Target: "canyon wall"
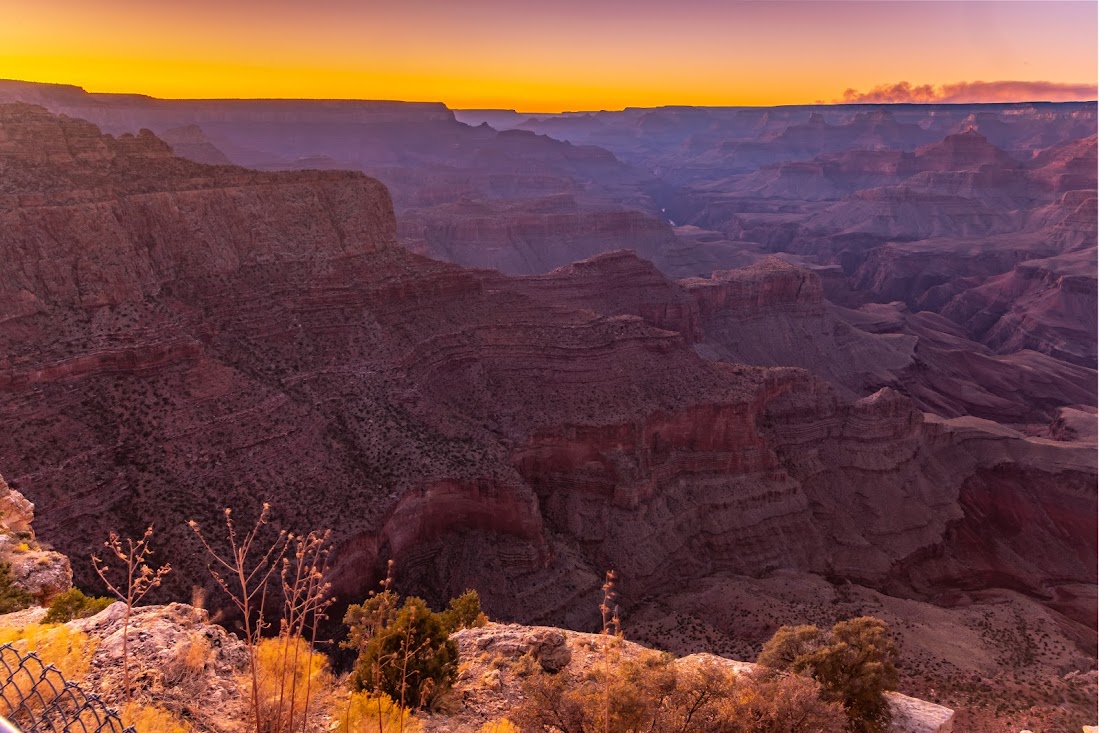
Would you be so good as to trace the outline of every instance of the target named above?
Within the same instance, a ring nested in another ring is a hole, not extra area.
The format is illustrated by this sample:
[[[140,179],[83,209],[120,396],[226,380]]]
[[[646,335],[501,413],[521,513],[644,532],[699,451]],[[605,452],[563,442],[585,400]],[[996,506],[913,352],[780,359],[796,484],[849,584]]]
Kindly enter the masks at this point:
[[[193,517],[209,530],[226,503],[244,512],[266,497],[281,521],[299,528],[332,527],[338,542],[337,588],[350,599],[364,593],[387,556],[452,564],[453,582],[483,583],[495,573],[505,580],[485,591],[498,613],[578,620],[589,613],[570,602],[594,591],[600,567],[619,567],[627,593],[639,595],[683,577],[725,568],[752,574],[783,567],[847,575],[878,585],[895,579],[894,567],[925,548],[950,545],[950,528],[966,518],[961,488],[994,475],[1091,475],[1095,457],[1075,444],[1036,441],[998,427],[929,422],[903,397],[888,390],[854,403],[804,370],[735,364],[699,356],[715,319],[824,314],[819,278],[781,262],[677,286],[630,254],[607,255],[539,277],[510,278],[428,260],[399,249],[385,188],[357,173],[258,173],[173,159],[153,137],[99,137],[91,126],[26,106],[3,107],[5,181],[30,181],[5,199],[4,259],[17,264],[1,283],[4,421],[21,427],[0,439],[5,473],[41,507],[42,535],[79,558],[112,527],[132,531],[153,521],[165,546],[190,547],[182,521]],[[1051,495],[1035,543],[1080,538]],[[1095,573],[1085,564],[1022,573],[1015,581],[1035,594],[1054,571],[1083,583]],[[453,531],[491,538],[479,572],[453,543],[437,543]],[[176,585],[202,581],[201,558],[180,559]],[[542,589],[542,605],[517,604],[509,594],[518,585]],[[427,570],[409,572],[409,582],[436,583]]]

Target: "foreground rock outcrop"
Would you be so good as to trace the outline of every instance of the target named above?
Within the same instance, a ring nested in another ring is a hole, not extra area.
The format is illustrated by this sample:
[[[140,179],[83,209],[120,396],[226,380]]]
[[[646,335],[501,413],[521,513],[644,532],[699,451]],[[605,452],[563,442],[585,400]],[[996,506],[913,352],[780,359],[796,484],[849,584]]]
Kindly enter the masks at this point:
[[[34,520],[34,505],[19,492],[11,488],[0,475],[0,563],[7,563],[10,568],[10,577],[13,583],[41,604],[47,603],[55,597],[72,587],[72,571],[69,560],[65,555],[42,547],[37,540],[32,524]]]
[[[51,631],[37,626],[35,633],[41,641],[45,634],[63,632],[69,643],[70,678],[85,692],[96,694],[110,707],[123,708],[123,633],[127,634],[132,696],[140,705],[165,711],[198,733],[235,733],[249,730],[251,713],[249,650],[239,638],[212,621],[205,610],[181,603],[136,608],[124,627],[125,604],[117,603],[91,617],[69,622],[67,628]],[[512,717],[524,700],[523,681],[533,673],[561,674],[576,678],[598,672],[604,662],[604,636],[554,628],[492,623],[485,626],[459,631],[452,638],[457,642],[459,674],[453,688],[440,698],[437,710],[416,712],[426,731],[442,733],[475,733],[487,722]],[[893,718],[890,733],[952,733],[955,716],[953,709],[889,691],[886,695]],[[325,672],[313,692],[310,731],[330,730],[346,701],[348,677]],[[695,653],[674,659],[674,666],[682,670],[708,664],[725,668],[736,675],[754,676],[760,672],[756,665],[719,656]],[[636,643],[624,641],[616,645],[616,658],[624,662],[653,651]],[[7,630],[33,620],[14,616],[0,616],[0,625]],[[265,668],[265,674],[276,675],[276,668]]]
[[[248,730],[250,711],[246,681],[249,653],[246,645],[219,625],[211,623],[208,613],[202,609],[182,603],[136,608],[129,622],[128,632],[124,631],[125,604],[115,603],[97,615],[68,623],[71,629],[87,634],[95,643],[86,678],[77,681],[86,690],[100,695],[108,703],[120,705],[124,702],[122,674],[123,634],[127,633],[134,695],[139,699],[166,709],[203,733],[234,733]]]
[[[528,656],[539,669],[553,674],[566,673],[582,678],[587,673],[596,673],[604,662],[603,650],[604,638],[596,634],[580,633],[553,628],[490,624],[484,627],[462,630],[455,635],[463,664],[461,674],[452,693],[460,701],[452,714],[426,716],[426,730],[453,733],[474,733],[486,722],[507,717],[523,697],[521,688],[524,677],[532,672],[523,666]],[[895,693],[886,693],[893,719],[890,733],[949,733],[953,732],[954,710]],[[709,654],[693,654],[676,659],[674,665],[682,669],[701,664],[716,664],[727,668],[735,674],[751,675],[757,671],[756,665]],[[647,651],[645,647],[624,641],[618,648],[621,660],[633,659]]]

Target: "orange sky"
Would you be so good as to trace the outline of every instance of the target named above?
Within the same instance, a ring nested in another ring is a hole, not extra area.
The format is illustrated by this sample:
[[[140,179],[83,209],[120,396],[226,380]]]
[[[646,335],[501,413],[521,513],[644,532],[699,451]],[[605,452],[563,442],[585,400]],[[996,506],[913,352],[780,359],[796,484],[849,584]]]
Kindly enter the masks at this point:
[[[371,98],[442,101],[453,107],[499,107],[546,111],[682,104],[788,104],[839,100],[850,87],[862,91],[899,81],[937,85],[967,81],[1037,81],[1094,85],[1097,79],[1096,2],[831,1],[771,2],[616,0],[448,0],[307,0],[0,0],[0,77],[77,84],[91,91],[136,92],[171,98],[240,97]]]

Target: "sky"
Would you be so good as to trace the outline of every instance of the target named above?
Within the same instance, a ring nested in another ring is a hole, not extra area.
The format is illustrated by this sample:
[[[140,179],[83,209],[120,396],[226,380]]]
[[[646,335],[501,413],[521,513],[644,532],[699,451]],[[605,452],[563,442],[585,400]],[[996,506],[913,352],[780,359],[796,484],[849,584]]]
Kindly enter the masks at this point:
[[[714,105],[765,105],[844,101],[987,101],[1094,99],[1097,74],[1097,2],[1091,1],[912,0],[801,1],[669,0],[69,0],[0,0],[0,78],[75,84],[93,92],[130,92],[168,98],[313,98],[442,101],[454,108],[510,108],[535,112],[681,104]]]

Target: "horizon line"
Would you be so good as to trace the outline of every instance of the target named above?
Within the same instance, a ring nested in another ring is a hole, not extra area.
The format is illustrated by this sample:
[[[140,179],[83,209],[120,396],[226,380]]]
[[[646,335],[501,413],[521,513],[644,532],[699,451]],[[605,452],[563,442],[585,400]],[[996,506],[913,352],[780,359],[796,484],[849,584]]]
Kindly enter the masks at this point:
[[[171,97],[156,96],[144,92],[122,91],[90,91],[79,83],[40,81],[0,77],[0,84],[13,83],[36,86],[70,88],[91,96],[139,97],[155,101],[174,102],[363,102],[398,104],[440,105],[453,112],[509,112],[518,115],[572,115],[625,112],[631,110],[682,109],[759,109],[824,107],[979,106],[1004,106],[1042,104],[1049,105],[1080,104],[1099,104],[1099,98],[1087,98],[1072,100],[1024,99],[1009,101],[960,102],[947,101],[851,102],[838,100],[831,102],[821,101],[767,105],[755,104],[703,104],[673,103],[653,105],[627,105],[617,108],[582,109],[526,110],[504,106],[453,106],[444,100],[420,100],[355,97],[226,97],[187,96]]]

